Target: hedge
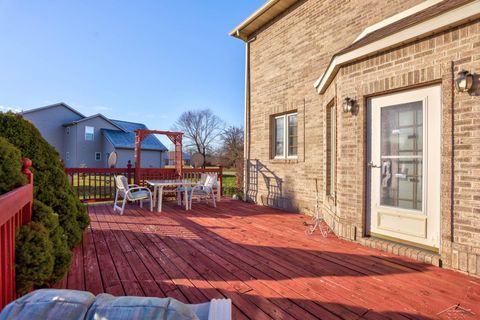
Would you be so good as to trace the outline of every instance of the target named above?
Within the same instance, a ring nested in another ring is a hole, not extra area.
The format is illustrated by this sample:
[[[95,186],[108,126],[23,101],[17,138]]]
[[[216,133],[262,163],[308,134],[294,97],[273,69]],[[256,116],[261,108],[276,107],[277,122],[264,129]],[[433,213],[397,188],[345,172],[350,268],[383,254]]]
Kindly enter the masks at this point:
[[[32,288],[50,286],[63,278],[69,267],[72,257],[70,249],[77,245],[81,242],[83,232],[90,222],[86,209],[74,193],[69,183],[59,156],[55,149],[43,138],[38,130],[29,122],[23,119],[21,115],[10,113],[0,113],[0,190],[8,191],[23,183],[27,180],[21,172],[21,165],[20,158],[25,157],[32,160],[31,170],[34,175],[34,202],[31,223],[21,228],[17,235],[16,250],[16,260],[17,290],[19,294],[25,293]],[[3,162],[2,154],[10,159],[8,163]]]
[[[32,160],[32,166],[31,170],[34,175],[34,197],[53,209],[54,212],[58,214],[60,226],[63,228],[67,236],[68,247],[72,248],[80,243],[83,232],[89,223],[89,219],[85,206],[80,201],[74,193],[72,188],[69,183],[59,156],[55,149],[43,138],[38,130],[29,122],[23,119],[20,115],[11,113],[0,113],[0,137],[4,137],[12,144],[21,151],[21,155]]]
[[[21,171],[22,168],[21,155],[20,151],[11,144],[4,138],[0,137],[0,195],[8,192],[15,188],[26,184],[27,180],[25,175]]]
[[[20,228],[16,236],[16,260],[15,265],[16,277],[17,293],[21,295],[26,293],[31,290],[34,286],[43,286],[45,282],[51,275],[53,271],[54,263],[53,247],[49,237],[48,230],[40,223],[36,222],[32,222]]]
[[[49,233],[49,238],[52,245],[54,260],[54,264],[52,272],[48,279],[46,279],[46,283],[50,284],[54,284],[62,279],[68,270],[72,258],[72,254],[67,245],[67,237],[63,229],[60,225],[58,215],[49,207],[38,200],[34,200],[33,209],[32,220],[40,223],[46,228]]]

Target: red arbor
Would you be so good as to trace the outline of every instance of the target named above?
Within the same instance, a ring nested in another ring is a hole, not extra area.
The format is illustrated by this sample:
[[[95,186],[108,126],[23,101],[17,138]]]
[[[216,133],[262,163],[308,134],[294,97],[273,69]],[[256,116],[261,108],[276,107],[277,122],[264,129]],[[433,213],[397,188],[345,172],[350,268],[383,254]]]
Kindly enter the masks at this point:
[[[146,130],[140,129],[135,131],[136,135],[135,140],[135,183],[138,184],[142,173],[141,164],[141,143],[143,139],[147,136],[151,134],[159,134],[166,135],[172,142],[175,146],[175,165],[176,173],[177,177],[181,178],[182,176],[183,159],[182,148],[182,140],[183,132],[176,132],[153,130]]]

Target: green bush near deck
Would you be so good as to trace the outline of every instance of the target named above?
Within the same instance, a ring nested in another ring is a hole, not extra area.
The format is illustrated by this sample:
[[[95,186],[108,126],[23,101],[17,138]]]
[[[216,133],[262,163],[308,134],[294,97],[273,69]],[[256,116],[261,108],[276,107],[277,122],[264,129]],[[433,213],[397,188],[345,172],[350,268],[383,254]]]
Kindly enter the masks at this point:
[[[32,220],[40,223],[49,231],[49,238],[52,244],[54,259],[54,264],[52,273],[46,281],[49,284],[54,284],[63,278],[68,270],[72,258],[72,254],[67,244],[67,237],[64,230],[60,225],[58,215],[48,206],[37,200],[35,200],[33,204],[33,209]]]
[[[30,223],[21,227],[16,236],[16,260],[15,264],[17,293],[21,295],[26,293],[35,286],[42,286],[52,274],[53,271],[55,258],[53,252],[53,247],[49,237],[49,232],[41,223],[35,222]]]
[[[32,160],[32,171],[34,175],[34,197],[53,209],[54,212],[58,214],[60,225],[66,233],[68,246],[72,248],[80,243],[83,232],[89,223],[89,218],[85,208],[74,193],[69,183],[59,156],[55,149],[43,138],[38,130],[29,122],[25,120],[19,115],[11,113],[0,113],[0,137],[4,137],[12,144],[21,151],[21,155]]]
[[[21,155],[20,151],[13,145],[9,143],[6,139],[0,137],[0,195],[8,192],[27,183],[27,178],[21,171],[22,168]]]
[[[4,184],[8,191],[18,184],[12,175],[16,172],[22,176],[22,183],[27,181],[21,171],[20,155],[32,160],[32,171],[34,175],[34,205],[31,224],[22,227],[17,235],[16,256],[17,292],[22,294],[34,287],[42,287],[51,285],[62,279],[69,267],[72,257],[70,249],[77,245],[81,242],[83,232],[90,222],[86,209],[74,193],[68,181],[58,154],[54,148],[45,140],[34,126],[19,115],[11,113],[0,113],[0,138],[5,139],[20,151],[12,154],[19,160],[4,165],[0,160],[0,185]],[[6,149],[7,144],[0,142],[0,150]],[[4,173],[3,166],[11,170]]]

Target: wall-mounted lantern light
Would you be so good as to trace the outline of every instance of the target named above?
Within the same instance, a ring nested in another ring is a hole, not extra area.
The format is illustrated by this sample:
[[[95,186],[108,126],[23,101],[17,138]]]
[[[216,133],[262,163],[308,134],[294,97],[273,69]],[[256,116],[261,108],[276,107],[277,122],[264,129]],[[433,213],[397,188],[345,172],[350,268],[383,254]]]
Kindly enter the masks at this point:
[[[352,113],[352,115],[355,111],[355,100],[351,98],[347,97],[343,100],[342,108],[344,113]]]
[[[455,85],[457,90],[457,92],[466,92],[470,90],[472,88],[473,84],[473,76],[470,72],[463,70],[457,74],[457,77],[455,81]]]

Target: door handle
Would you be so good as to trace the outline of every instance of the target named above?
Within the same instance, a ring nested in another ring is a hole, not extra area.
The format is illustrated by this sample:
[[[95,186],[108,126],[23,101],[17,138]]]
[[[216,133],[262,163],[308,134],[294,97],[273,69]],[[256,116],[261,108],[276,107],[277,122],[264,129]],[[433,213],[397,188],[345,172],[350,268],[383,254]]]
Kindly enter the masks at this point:
[[[373,168],[381,168],[381,166],[377,165],[374,164],[373,161],[370,161],[367,165],[368,167]]]

